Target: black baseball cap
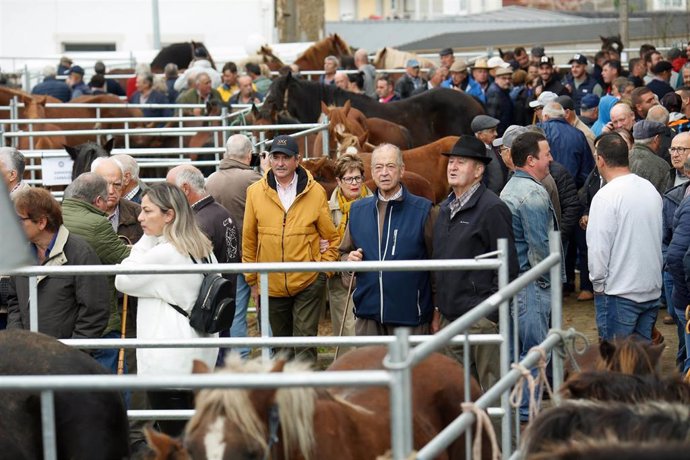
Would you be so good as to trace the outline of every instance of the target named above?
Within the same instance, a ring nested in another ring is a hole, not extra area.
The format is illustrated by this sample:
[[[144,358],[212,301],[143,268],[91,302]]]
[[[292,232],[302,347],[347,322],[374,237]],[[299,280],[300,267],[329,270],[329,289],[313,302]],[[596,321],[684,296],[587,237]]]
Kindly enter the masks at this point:
[[[288,135],[279,135],[274,138],[271,147],[270,153],[281,153],[292,156],[297,156],[299,153],[299,148],[297,143],[295,139]]]

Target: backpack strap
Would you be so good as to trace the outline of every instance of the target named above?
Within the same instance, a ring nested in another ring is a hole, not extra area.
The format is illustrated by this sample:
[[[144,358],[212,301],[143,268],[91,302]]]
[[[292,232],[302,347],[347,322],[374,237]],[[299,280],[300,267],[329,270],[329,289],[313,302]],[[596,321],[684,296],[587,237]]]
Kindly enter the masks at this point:
[[[172,304],[169,304],[171,307],[183,316],[187,318],[189,318],[189,314],[180,307],[176,305]]]

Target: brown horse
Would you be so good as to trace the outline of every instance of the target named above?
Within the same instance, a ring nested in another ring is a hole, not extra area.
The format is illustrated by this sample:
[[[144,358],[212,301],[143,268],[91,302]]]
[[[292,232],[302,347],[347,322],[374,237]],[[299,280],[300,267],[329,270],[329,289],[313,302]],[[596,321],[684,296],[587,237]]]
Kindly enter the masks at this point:
[[[29,119],[46,119],[46,112],[45,105],[50,96],[34,96],[24,100],[25,107],[23,113],[24,118]],[[67,142],[66,137],[61,135],[37,137],[33,139],[33,149],[38,150],[50,150],[61,149],[63,145]],[[58,131],[62,129],[59,126],[51,123],[39,123],[31,125],[31,129],[28,125],[19,125],[20,129],[27,131],[30,129],[34,131]],[[21,150],[27,150],[31,148],[31,142],[29,138],[23,137],[19,138],[18,147]]]
[[[590,345],[583,355],[575,355],[577,369],[568,361],[567,366],[567,375],[596,370],[605,370],[634,375],[659,375],[659,369],[661,361],[661,354],[665,348],[664,344],[654,345],[648,342],[632,338],[627,338],[623,340],[615,340],[611,342],[604,340],[600,342],[598,347]]]
[[[151,436],[158,459],[191,457],[197,459],[224,458],[226,453],[231,452],[233,458],[321,459],[358,460],[385,454],[390,448],[390,400],[388,388],[363,387],[338,389],[293,388],[262,390],[233,390],[215,389],[201,390],[196,397],[196,413],[186,426],[183,446],[162,435]],[[413,438],[414,449],[419,449],[461,413],[460,405],[464,391],[462,367],[455,361],[441,354],[434,354],[412,370]],[[334,371],[383,369],[382,361],[386,353],[385,347],[363,347],[347,353],[328,369]],[[230,362],[224,372],[303,372],[308,370],[306,364],[278,362],[262,364],[258,359],[244,364],[237,358]],[[438,458],[445,459],[465,458],[464,437],[457,440]],[[268,421],[270,412],[275,413],[277,442],[273,443],[269,434]],[[473,401],[481,394],[477,383],[472,380],[470,392]],[[490,455],[487,441],[483,451],[486,458]]]
[[[353,147],[358,151],[366,151],[371,152],[375,146],[384,143],[389,143],[397,146],[403,150],[411,147],[412,141],[408,130],[402,126],[379,118],[366,118],[362,112],[357,109],[351,107],[351,103],[348,99],[342,107],[328,107],[322,101],[322,113],[329,118],[329,148],[328,155],[334,159],[345,151],[349,147]],[[323,147],[322,132],[319,132],[314,141],[312,155],[316,157],[323,156]]]
[[[378,50],[374,58],[373,63],[374,66],[379,69],[387,69],[404,68],[408,59],[416,59],[420,63],[422,68],[436,68],[436,63],[429,59],[420,57],[414,53],[403,51],[388,47],[383,48]]]
[[[244,68],[244,65],[250,62],[257,64],[266,64],[271,71],[278,71],[285,66],[284,62],[279,57],[275,55],[272,48],[267,45],[262,45],[256,53],[256,54],[249,57],[238,62],[238,68]]]
[[[315,43],[304,51],[294,62],[298,65],[300,70],[323,70],[325,58],[331,55],[341,58],[343,56],[352,56],[351,47],[337,34],[333,34]]]
[[[188,68],[190,63],[194,58],[194,53],[197,48],[205,48],[204,43],[192,41],[188,42],[174,43],[161,49],[150,63],[152,73],[163,73],[165,66],[169,63],[175,63],[179,69],[184,69]],[[208,60],[215,69],[215,63],[208,52]]]

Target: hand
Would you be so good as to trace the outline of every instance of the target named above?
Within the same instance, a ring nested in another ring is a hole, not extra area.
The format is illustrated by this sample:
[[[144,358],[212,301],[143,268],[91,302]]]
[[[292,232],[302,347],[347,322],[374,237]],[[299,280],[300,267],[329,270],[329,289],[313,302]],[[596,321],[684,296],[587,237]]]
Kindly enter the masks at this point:
[[[441,317],[440,313],[436,308],[433,313],[433,315],[431,325],[431,330],[432,334],[434,334],[441,330]]]
[[[543,90],[543,86],[541,85],[539,85],[534,88],[534,92],[535,96],[539,96],[542,92]]]
[[[583,215],[580,220],[579,223],[580,227],[584,230],[588,229],[587,228],[588,222],[588,215]]]
[[[319,243],[320,249],[320,253],[322,254],[327,251],[330,245],[330,244],[329,240],[321,239],[320,239]]]
[[[203,109],[201,108],[194,108],[192,112],[194,116],[201,116],[202,114]]]
[[[251,297],[255,304],[257,311],[257,316],[259,316],[260,310],[260,299],[259,295],[258,284],[254,284],[256,285],[251,286]]]
[[[612,122],[608,122],[602,129],[602,133],[614,132],[615,131],[615,127],[614,127]]]
[[[348,261],[354,261],[358,262],[363,260],[363,250],[360,248],[356,249],[358,250],[352,251],[348,254],[347,262]]]

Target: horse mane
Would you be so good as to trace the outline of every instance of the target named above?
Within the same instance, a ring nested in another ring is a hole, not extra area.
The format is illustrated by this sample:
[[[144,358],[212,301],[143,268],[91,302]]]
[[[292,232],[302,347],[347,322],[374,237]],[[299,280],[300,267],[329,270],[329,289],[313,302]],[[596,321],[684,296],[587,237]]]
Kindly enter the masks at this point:
[[[250,389],[205,389],[200,391],[196,397],[196,410],[186,427],[185,434],[189,434],[219,417],[224,417],[232,421],[245,438],[255,442],[263,449],[262,458],[268,451],[268,435],[267,428],[250,400]],[[281,441],[283,445],[285,458],[289,458],[291,450],[296,449],[308,460],[312,459],[315,442],[313,419],[316,404],[317,392],[314,388],[303,387],[301,388],[279,388],[275,395],[275,401],[278,406],[282,436]],[[265,362],[259,358],[244,362],[237,354],[232,354],[226,361],[225,367],[218,372],[227,373],[269,373],[275,363],[270,361]],[[282,372],[303,372],[311,370],[309,364],[297,361],[287,362]]]
[[[560,391],[562,396],[567,399],[589,399],[601,401],[615,401],[633,403],[650,400],[690,403],[690,385],[682,381],[677,377],[659,379],[651,375],[630,375],[618,372],[600,371],[578,373],[564,383]]]
[[[681,442],[661,442],[657,441],[641,442],[629,441],[623,442],[607,439],[602,440],[583,439],[573,441],[557,446],[552,450],[528,456],[528,460],[609,460],[613,457],[617,460],[656,460],[662,458],[666,460],[683,460],[687,458],[687,443]]]
[[[527,459],[535,454],[550,452],[568,441],[584,439],[599,439],[608,443],[632,441],[645,442],[672,440],[684,441],[690,438],[690,407],[686,404],[653,401],[636,404],[580,400],[565,401],[559,406],[545,410],[528,426],[523,439],[522,452]]]
[[[663,350],[663,346],[657,347],[647,342],[632,338],[614,343],[606,341],[600,343],[599,349],[602,360],[597,364],[597,370],[606,370],[636,375],[649,374],[657,375],[660,355]]]

